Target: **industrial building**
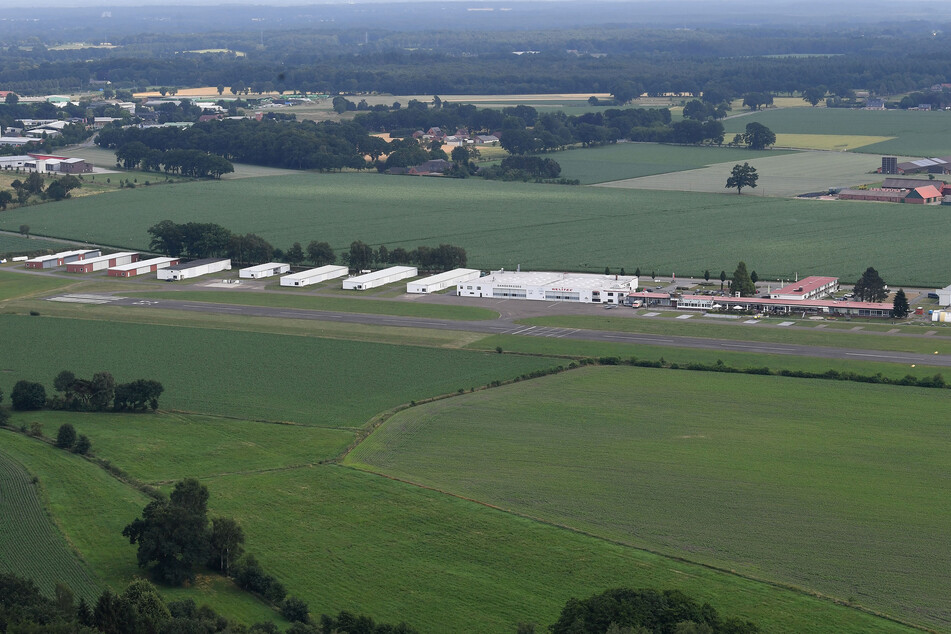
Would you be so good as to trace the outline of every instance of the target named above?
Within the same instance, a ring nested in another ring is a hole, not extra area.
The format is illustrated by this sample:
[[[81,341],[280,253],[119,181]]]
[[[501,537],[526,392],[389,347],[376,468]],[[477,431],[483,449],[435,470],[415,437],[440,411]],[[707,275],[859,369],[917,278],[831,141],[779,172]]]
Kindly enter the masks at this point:
[[[769,293],[771,299],[796,300],[820,299],[834,293],[838,290],[839,286],[838,278],[830,277],[810,276]]]
[[[227,258],[212,258],[208,259],[201,259],[157,269],[157,279],[168,281],[178,281],[197,277],[208,274],[227,270],[231,270],[231,260]]]
[[[289,264],[283,263],[270,262],[263,264],[244,268],[239,270],[239,278],[250,279],[258,279],[270,277],[276,275],[280,275],[289,272],[290,268]]]
[[[558,301],[571,301],[585,303],[622,304],[625,297],[635,291],[639,279],[635,276],[627,276],[546,272],[516,272],[500,270],[458,286],[457,291],[458,296]]]
[[[79,261],[70,263],[66,265],[66,271],[70,273],[87,273],[107,269],[121,265],[137,262],[139,258],[139,254],[134,252],[121,252],[89,258]]]
[[[401,266],[393,266],[385,269],[348,278],[343,281],[343,289],[348,290],[366,290],[378,287],[401,280],[417,276],[418,272],[417,267]]]
[[[159,257],[150,259],[112,267],[107,270],[107,275],[117,277],[131,277],[156,271],[179,263],[179,258],[163,257]]]
[[[431,293],[440,291],[457,285],[461,283],[477,279],[481,276],[481,272],[478,270],[462,268],[459,268],[448,271],[407,283],[407,293]]]
[[[347,275],[349,271],[346,266],[334,265],[327,265],[292,274],[286,275],[280,278],[280,286],[301,287],[318,283],[327,280],[342,277]]]
[[[939,305],[944,307],[951,306],[951,285],[950,285],[942,289],[938,289],[934,292],[937,296],[938,302]]]
[[[96,257],[101,255],[100,249],[84,249],[80,250],[65,251],[50,255],[40,256],[26,260],[26,267],[33,269],[49,269],[58,267],[70,263]]]

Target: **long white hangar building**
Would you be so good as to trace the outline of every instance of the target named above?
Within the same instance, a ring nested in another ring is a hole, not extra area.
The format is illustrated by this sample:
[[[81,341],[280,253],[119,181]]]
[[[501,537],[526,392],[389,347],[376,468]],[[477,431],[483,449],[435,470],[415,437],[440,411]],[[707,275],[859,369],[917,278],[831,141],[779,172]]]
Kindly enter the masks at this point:
[[[264,264],[239,269],[239,278],[252,279],[257,279],[271,277],[276,275],[280,275],[290,272],[290,264],[273,262],[269,262]]]
[[[327,280],[346,276],[350,270],[346,266],[334,265],[327,265],[310,269],[296,273],[286,275],[280,278],[280,285],[288,287],[302,287],[318,283]]]
[[[407,293],[430,293],[437,292],[480,277],[481,273],[479,270],[462,268],[458,268],[452,270],[407,283]]]
[[[209,258],[207,259],[199,259],[162,268],[157,271],[157,279],[168,281],[178,281],[197,277],[215,272],[225,271],[231,269],[231,260],[227,258]]]
[[[629,276],[544,272],[516,272],[500,270],[491,272],[489,275],[457,285],[458,296],[551,301],[568,301],[586,303],[620,304],[628,294],[636,290],[638,280],[637,276]]]
[[[343,281],[343,289],[348,290],[366,290],[379,287],[397,281],[417,276],[418,272],[417,267],[399,266],[394,266],[385,269],[348,278]]]

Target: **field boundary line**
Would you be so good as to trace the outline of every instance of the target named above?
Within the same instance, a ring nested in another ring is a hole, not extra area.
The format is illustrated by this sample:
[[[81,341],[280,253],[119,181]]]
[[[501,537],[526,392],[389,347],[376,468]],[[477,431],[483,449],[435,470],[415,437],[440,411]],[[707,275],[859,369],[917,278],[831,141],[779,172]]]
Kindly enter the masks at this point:
[[[643,552],[669,560],[701,567],[710,570],[804,595],[852,609],[913,629],[925,632],[938,632],[930,628],[905,621],[900,618],[818,592],[791,584],[761,578],[748,574],[741,573],[734,570],[665,553],[645,547],[635,545],[619,540],[606,537],[581,529],[549,520],[544,519],[431,486],[376,471],[365,465],[338,465],[411,486],[441,494],[460,500],[472,503],[516,517],[556,528],[611,544]]]

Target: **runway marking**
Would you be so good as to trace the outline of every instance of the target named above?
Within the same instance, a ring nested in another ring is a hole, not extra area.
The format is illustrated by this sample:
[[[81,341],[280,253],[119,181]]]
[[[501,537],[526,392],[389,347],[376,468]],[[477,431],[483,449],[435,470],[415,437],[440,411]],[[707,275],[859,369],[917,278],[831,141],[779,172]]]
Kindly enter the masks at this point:
[[[119,297],[103,295],[81,294],[69,294],[48,298],[48,301],[52,301],[68,303],[101,304],[105,304],[117,301]]]
[[[522,327],[521,329],[514,331],[508,334],[523,334],[528,332],[536,328],[536,326],[531,326],[527,327]]]
[[[882,358],[893,359],[891,360],[897,359],[915,361],[919,359],[916,357],[906,357],[883,354],[863,353],[846,353],[847,356],[877,357]]]

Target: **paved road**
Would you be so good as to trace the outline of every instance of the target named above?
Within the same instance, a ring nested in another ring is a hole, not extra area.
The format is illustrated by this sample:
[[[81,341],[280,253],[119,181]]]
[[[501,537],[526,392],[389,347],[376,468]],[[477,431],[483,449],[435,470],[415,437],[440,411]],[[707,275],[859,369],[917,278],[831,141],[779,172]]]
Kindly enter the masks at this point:
[[[176,310],[206,313],[323,321],[397,327],[404,327],[555,338],[590,341],[638,344],[723,351],[899,363],[951,367],[951,356],[774,343],[715,339],[681,336],[643,334],[519,325],[510,318],[481,321],[462,321],[284,308],[204,303],[184,300],[126,298],[108,295],[94,296],[76,296],[74,301],[155,309]],[[69,296],[53,298],[60,301],[70,301]]]

